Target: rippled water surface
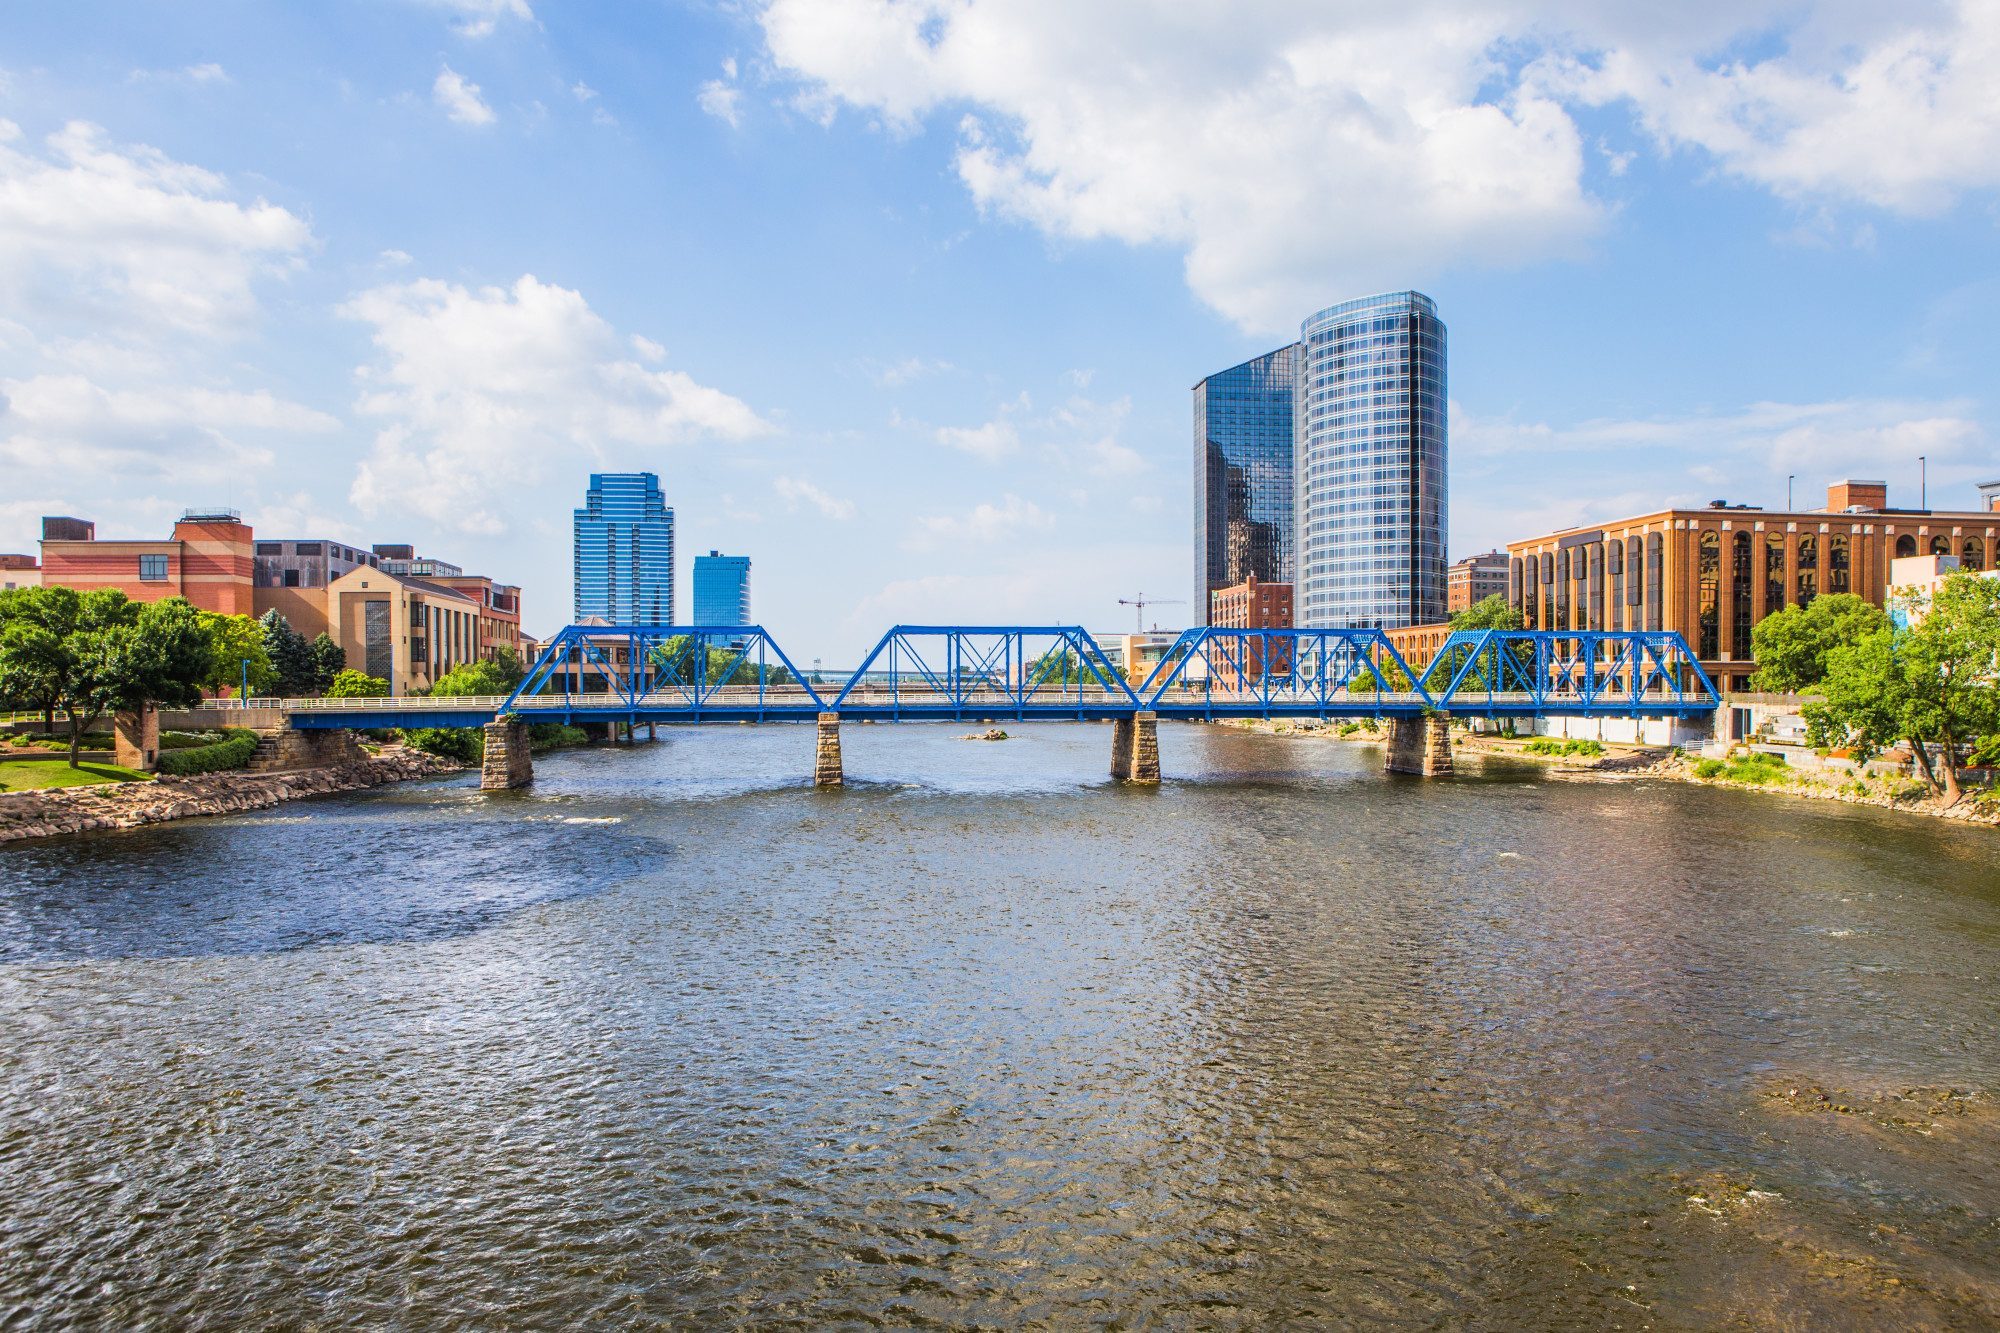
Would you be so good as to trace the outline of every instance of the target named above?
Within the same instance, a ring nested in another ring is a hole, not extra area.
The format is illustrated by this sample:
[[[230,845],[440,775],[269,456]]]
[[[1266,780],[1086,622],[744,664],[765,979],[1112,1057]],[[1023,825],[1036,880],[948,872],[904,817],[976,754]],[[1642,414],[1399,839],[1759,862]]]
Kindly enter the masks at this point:
[[[1498,764],[1445,783],[1383,778],[1374,748],[1163,726],[1164,788],[1108,784],[1109,728],[1048,725],[993,745],[956,740],[957,727],[849,727],[846,791],[811,790],[809,728],[712,728],[636,749],[544,756],[530,793],[482,796],[469,777],[0,853],[0,1318],[10,1326],[1108,1326],[1983,1327],[2000,1317],[2000,837],[1883,812],[1678,786],[1567,785]]]

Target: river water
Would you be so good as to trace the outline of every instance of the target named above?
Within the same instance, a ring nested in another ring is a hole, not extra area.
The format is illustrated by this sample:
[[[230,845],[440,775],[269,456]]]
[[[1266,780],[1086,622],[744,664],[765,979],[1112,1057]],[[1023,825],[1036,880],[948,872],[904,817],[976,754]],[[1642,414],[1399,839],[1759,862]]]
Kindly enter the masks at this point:
[[[1109,784],[1109,727],[1030,724],[1005,743],[964,742],[957,727],[849,726],[845,791],[810,789],[810,728],[703,728],[642,747],[543,756],[531,792],[482,795],[468,776],[216,819],[0,850],[0,1322],[13,1326],[971,1326],[1984,1327],[2000,1319],[2000,841],[1993,833],[1865,809],[1676,785],[1565,784],[1495,761],[1445,783],[1383,777],[1376,748],[1163,725],[1163,788]]]

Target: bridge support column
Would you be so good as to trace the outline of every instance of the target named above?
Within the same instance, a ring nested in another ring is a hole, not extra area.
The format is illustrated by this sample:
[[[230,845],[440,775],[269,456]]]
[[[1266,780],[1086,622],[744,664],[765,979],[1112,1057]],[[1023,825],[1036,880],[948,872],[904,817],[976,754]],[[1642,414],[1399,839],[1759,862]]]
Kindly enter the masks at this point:
[[[532,766],[527,723],[518,716],[507,716],[485,724],[481,782],[481,790],[505,790],[524,787],[532,783]]]
[[[1112,764],[1111,773],[1114,779],[1145,784],[1157,784],[1161,781],[1157,739],[1157,715],[1150,711],[1114,719]]]
[[[1450,776],[1453,770],[1448,718],[1440,713],[1427,717],[1393,718],[1389,721],[1389,738],[1385,761],[1386,771],[1425,777]]]
[[[114,761],[121,766],[147,772],[156,771],[160,745],[159,711],[149,704],[135,711],[117,713],[113,719]]]
[[[814,786],[843,786],[844,780],[840,733],[840,718],[838,713],[825,712],[818,714],[817,723]]]

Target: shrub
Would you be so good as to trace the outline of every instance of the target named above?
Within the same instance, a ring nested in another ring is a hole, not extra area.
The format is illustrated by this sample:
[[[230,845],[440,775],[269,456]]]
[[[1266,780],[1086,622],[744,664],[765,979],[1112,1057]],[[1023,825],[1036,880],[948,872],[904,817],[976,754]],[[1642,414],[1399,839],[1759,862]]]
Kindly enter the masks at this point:
[[[558,723],[536,723],[529,726],[529,740],[531,752],[539,752],[567,746],[585,745],[589,742],[589,734],[581,728]]]
[[[255,731],[243,728],[228,728],[224,730],[225,739],[214,743],[187,748],[163,749],[158,758],[158,772],[174,776],[188,776],[239,769],[247,765],[256,751],[259,739]]]
[[[477,728],[420,728],[404,730],[403,736],[406,744],[432,754],[466,763],[478,762],[483,754],[483,737]]]
[[[1576,756],[1597,757],[1605,754],[1605,748],[1599,741],[1584,739],[1564,739],[1545,737],[1538,737],[1527,742],[1523,748],[1528,753],[1547,756]]]
[[[160,733],[160,749],[165,750],[175,750],[195,748],[220,743],[226,739],[225,733],[218,731],[187,732],[183,731],[165,730]]]
[[[1693,771],[1698,778],[1707,779],[1721,778],[1725,780],[1751,785],[1783,784],[1788,781],[1786,759],[1781,755],[1753,752],[1732,757],[1728,760],[1704,759],[1697,762]]]
[[[335,674],[325,692],[328,697],[387,697],[390,692],[388,681],[351,668],[341,670]]]

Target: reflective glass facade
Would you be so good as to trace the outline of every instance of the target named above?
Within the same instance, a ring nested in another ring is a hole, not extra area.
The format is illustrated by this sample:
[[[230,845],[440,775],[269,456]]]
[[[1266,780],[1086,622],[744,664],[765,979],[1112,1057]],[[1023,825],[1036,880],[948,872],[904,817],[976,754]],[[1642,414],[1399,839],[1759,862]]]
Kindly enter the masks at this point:
[[[578,621],[594,616],[612,624],[670,625],[674,623],[674,514],[667,506],[656,473],[592,474],[585,507],[574,510],[574,615]]]
[[[1446,331],[1429,297],[1409,290],[1349,301],[1324,309],[1303,322],[1295,379],[1297,497],[1295,601],[1299,625],[1314,628],[1398,627],[1444,620],[1447,602],[1446,522]]]
[[[699,626],[738,626],[752,624],[750,593],[750,558],[743,556],[725,556],[712,549],[708,554],[694,558],[692,574],[692,624]]]
[[[1208,623],[1209,593],[1255,577],[1263,583],[1291,583],[1294,569],[1294,373],[1298,347],[1285,347],[1206,378],[1194,386],[1194,526],[1196,623]]]

